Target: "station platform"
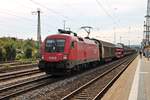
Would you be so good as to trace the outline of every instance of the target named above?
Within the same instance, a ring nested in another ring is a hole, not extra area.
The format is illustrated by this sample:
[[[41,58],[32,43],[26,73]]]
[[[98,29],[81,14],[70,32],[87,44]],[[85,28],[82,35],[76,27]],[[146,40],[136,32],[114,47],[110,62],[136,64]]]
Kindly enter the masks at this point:
[[[104,96],[102,99],[103,100],[150,100],[150,60],[144,57],[140,58],[139,55],[130,65],[126,70],[114,84],[108,91]]]

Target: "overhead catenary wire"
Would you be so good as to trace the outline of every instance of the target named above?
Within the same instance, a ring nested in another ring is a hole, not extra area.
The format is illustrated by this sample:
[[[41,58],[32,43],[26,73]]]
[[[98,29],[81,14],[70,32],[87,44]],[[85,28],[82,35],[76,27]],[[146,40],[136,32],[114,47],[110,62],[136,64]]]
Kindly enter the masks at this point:
[[[31,21],[30,22],[34,20],[31,19],[26,17],[20,16],[19,17],[16,13],[15,15],[15,12],[8,12],[4,11],[6,12],[2,11],[1,10],[1,14],[4,14],[12,16],[23,19],[27,21]]]
[[[43,5],[41,5],[40,3],[34,1],[33,2],[31,1],[31,3],[38,6],[41,6],[42,8],[44,8],[48,10],[48,8]],[[20,5],[26,8],[28,8],[28,9],[33,9],[33,7],[30,6],[27,6],[27,5],[23,4],[18,1],[17,3],[19,3],[19,5]],[[59,15],[57,13],[59,12],[55,12],[55,14]],[[52,17],[47,15],[47,14],[46,15],[47,17]],[[30,0],[29,0],[30,1]],[[49,8],[50,9],[50,8]],[[52,9],[51,10],[52,10]],[[54,10],[53,10],[54,11]],[[53,13],[54,13],[54,12]],[[56,17],[55,18],[56,18]]]
[[[20,27],[19,29],[25,29],[26,30],[30,28],[28,26],[27,27],[23,26],[23,23],[26,22],[28,23],[28,21],[32,27],[35,27],[35,24],[31,24],[33,20],[25,17],[19,16],[17,14],[14,13],[13,14],[9,12],[6,12],[6,11],[5,12],[3,11],[0,14],[9,15],[9,16],[12,16],[16,18],[13,18],[13,20],[11,20],[12,22],[9,21],[7,22],[7,20],[5,20],[4,19],[1,21],[1,27],[5,26],[5,27],[7,26],[8,27],[8,26],[11,26],[11,27],[17,26],[17,27]],[[17,21],[18,22],[18,21],[21,22],[21,24],[15,24],[15,23],[12,23]],[[5,18],[6,16],[3,16],[3,18]],[[28,27],[28,28],[27,27]],[[9,30],[10,30],[10,29]]]
[[[45,5],[39,3],[33,0],[30,0],[31,2],[42,7],[47,9],[49,11],[55,14],[60,16],[65,19],[70,19],[68,17],[61,14],[62,13],[57,12],[54,10],[45,6]]]
[[[32,23],[33,20],[29,18],[26,17],[23,17],[23,16],[18,16],[17,14],[14,13],[14,12],[10,12],[10,11],[9,12],[6,12],[6,11],[4,12],[3,10],[0,14],[5,14],[6,15],[12,16],[15,17],[15,19],[13,18],[13,20],[10,20],[15,22],[18,21],[21,22],[21,25],[20,25],[19,28],[20,26],[23,25],[23,22],[27,22],[27,23],[29,22],[31,26],[32,25],[33,27],[35,27],[35,24]],[[3,20],[1,22],[3,21],[2,25],[3,24],[3,26],[7,26],[8,25],[8,23],[6,22],[7,20]],[[9,22],[9,26],[15,26],[10,24],[10,21],[8,21]],[[25,27],[21,27],[21,28],[25,28]],[[5,18],[5,16],[2,17]],[[18,20],[19,19],[19,20]],[[13,24],[13,23],[12,24]],[[31,24],[32,23],[32,24]]]
[[[1,12],[1,14],[9,15],[9,16],[13,16],[14,17],[12,21],[18,21],[18,19],[24,20],[23,21],[27,21],[32,23],[33,21],[36,21],[27,17],[21,16],[17,14],[17,12],[11,11],[10,10],[4,10]],[[44,25],[44,27],[49,27],[49,28],[47,28],[45,31],[47,30],[47,31],[49,31],[50,26],[52,26],[52,25],[47,23],[47,21],[44,22],[43,25]],[[9,25],[9,26],[13,26],[11,24],[8,24],[6,23],[7,20],[3,20],[5,22],[1,24],[7,24],[2,26],[8,26]],[[60,13],[53,11],[53,14],[55,12],[55,14],[57,14],[58,15]],[[63,16],[61,16],[67,19],[67,17]],[[21,22],[21,25],[23,25],[23,23]],[[50,8],[46,8],[50,10]],[[6,16],[3,16],[5,18]],[[35,25],[32,25],[35,26]],[[6,32],[7,32],[5,29]],[[33,24],[35,24],[33,23]],[[23,6],[23,5],[22,5]],[[44,7],[44,6],[43,7]],[[28,8],[29,9],[29,8]],[[51,11],[52,11],[52,10]],[[7,17],[8,17],[8,16]],[[10,17],[11,18],[11,17]],[[15,18],[15,19],[14,18]],[[13,24],[13,23],[12,23]],[[31,25],[31,24],[30,24]],[[18,26],[17,26],[18,27]],[[54,27],[54,26],[53,26]],[[23,28],[23,27],[22,27]],[[21,28],[20,28],[21,29]],[[11,29],[12,30],[12,29]],[[26,30],[26,29],[25,29]],[[3,30],[4,31],[4,30]]]
[[[8,19],[8,23],[6,19],[5,21],[4,19],[0,22],[3,22],[1,24],[1,28],[0,26],[1,30],[2,32],[3,30],[3,34],[7,34],[6,36],[13,35],[11,36],[14,36],[14,32],[16,36],[17,33],[29,34],[30,32],[31,31],[27,32],[26,30],[30,30],[31,27],[27,26],[29,25],[26,26],[22,23],[27,22],[27,23],[30,22],[30,24],[30,26],[35,27],[35,25],[33,24],[31,24],[33,21],[32,19],[25,17],[19,15],[12,11],[12,13],[9,9],[9,11],[3,10],[0,14],[4,15],[8,15],[6,16],[2,16],[0,17],[7,18],[5,17],[10,18],[12,18],[12,15],[14,17],[13,20],[10,21],[14,21],[12,22],[11,23]],[[21,23],[16,24],[14,23],[13,22],[17,22],[16,21]],[[10,28],[9,29],[8,31],[8,28],[5,27],[12,27]],[[18,29],[15,29],[16,26]],[[23,33],[22,30],[25,30]],[[9,33],[9,35],[8,34]]]
[[[20,3],[18,4],[22,6],[25,8],[29,9],[29,10],[34,8],[30,6],[28,6],[26,5],[19,2],[19,1],[16,3]],[[50,27],[56,27],[51,25],[45,21],[43,22],[42,22],[44,26],[45,27],[49,28]],[[47,15],[45,15],[48,17],[51,17]],[[44,17],[46,16],[42,16],[42,18]],[[33,2],[32,1],[32,3],[33,3]],[[30,22],[31,22],[31,21],[30,20]]]
[[[29,0],[34,4],[40,6],[43,8],[47,9],[48,11],[55,14],[55,15],[59,15],[60,16],[56,16],[59,17],[64,18],[61,20],[70,20],[70,18],[66,17],[68,16],[63,15],[60,13],[50,8],[49,8],[42,4],[33,0]],[[52,25],[46,23],[46,25],[48,25],[52,26]],[[47,15],[45,16],[49,17],[51,16]],[[57,20],[60,20],[60,18],[57,18]],[[54,27],[55,26],[53,26],[53,27]],[[56,17],[55,17],[55,18],[56,18]]]
[[[35,20],[25,17],[17,15],[16,12],[14,12],[9,10],[5,11],[7,10],[3,11],[0,13],[1,14],[7,15],[15,17],[15,20],[13,17],[13,20],[11,21],[18,21],[18,19],[21,20],[23,20],[19,22],[23,22],[23,21],[33,23],[29,25],[31,25],[35,27],[37,25],[32,22],[35,21]],[[44,23],[44,27],[50,28],[48,27],[55,27],[47,23]],[[4,20],[0,21],[4,23],[0,23],[4,25],[2,26],[8,26],[6,23],[6,21]],[[14,25],[8,24],[10,25],[9,26],[13,26]],[[20,28],[24,28],[26,27],[22,27]],[[5,16],[2,17],[5,18]],[[22,23],[20,24],[23,25]],[[9,20],[9,22],[10,22],[10,21]],[[12,24],[13,24],[14,23],[12,23]],[[20,26],[19,25],[19,27],[20,27]]]
[[[101,1],[105,1],[105,5],[108,6],[106,7],[112,10],[116,9],[117,8],[112,8],[110,2],[109,4],[108,0],[103,0]],[[113,15],[114,17],[114,12],[111,12]],[[116,16],[115,15],[115,17],[116,17]]]
[[[105,8],[102,3],[98,0],[96,0],[96,2],[98,5],[104,12],[114,23],[115,24],[119,26],[118,22],[116,22],[116,20]]]
[[[33,20],[33,18],[32,19],[28,17],[20,16],[17,14],[18,13],[10,10],[12,10],[4,9],[4,10],[2,10],[3,12],[1,12],[1,14],[6,14],[6,15],[9,15],[18,18],[16,19],[17,20],[17,19],[22,19],[22,20],[25,20],[31,23],[36,20]],[[30,6],[27,6],[27,5],[23,4],[20,2],[18,0],[17,4],[21,5],[21,8],[23,6],[24,8],[28,8],[30,10],[30,9],[33,9],[33,7]],[[45,20],[44,25],[45,27],[55,27],[49,24]],[[22,11],[21,13],[23,13]],[[35,25],[33,25],[34,27]],[[6,11],[4,12],[4,11]],[[32,25],[30,24],[30,25]],[[30,12],[29,12],[30,13]],[[14,20],[13,21],[14,21]]]
[[[107,5],[108,8],[114,10],[112,12],[112,16],[115,17],[115,18],[118,23],[118,24],[122,25],[120,23],[120,18],[119,20],[118,16],[116,16],[115,12],[119,9],[117,8],[112,8],[110,2],[109,4],[108,0],[104,0],[106,5]]]
[[[9,29],[9,30],[13,27],[19,27],[19,29],[29,30],[32,26],[33,27],[35,27],[35,24],[31,24],[33,22],[31,20],[25,19],[21,17],[14,14],[9,14],[11,16],[12,16],[16,17],[12,19],[14,20],[8,21],[10,20],[3,20],[5,19],[1,20],[1,24],[0,22],[1,26],[2,27],[4,28],[5,27],[12,27],[10,28]],[[28,26],[24,26],[23,22],[24,24],[26,21],[26,23],[30,22],[30,25],[31,27]],[[20,24],[18,23],[19,24],[14,23],[17,21],[18,22],[19,20]],[[5,18],[5,17],[6,16],[2,17]],[[1,14],[3,14],[2,12]],[[4,14],[7,14],[8,15],[7,13]],[[13,30],[15,30],[14,28]],[[18,30],[18,29],[17,28],[17,30]],[[7,30],[8,30],[8,29],[7,29]]]
[[[115,27],[120,27],[121,23],[120,25],[120,20],[116,19],[118,18],[113,16],[114,14],[114,12],[112,16],[106,9],[102,3],[98,0],[96,0],[96,2],[98,5],[111,20],[112,20],[114,25],[113,28],[114,41],[115,44],[116,42],[116,37],[117,39],[116,35],[117,37],[116,32],[116,30],[114,30]],[[110,9],[111,9],[109,5],[108,7]]]

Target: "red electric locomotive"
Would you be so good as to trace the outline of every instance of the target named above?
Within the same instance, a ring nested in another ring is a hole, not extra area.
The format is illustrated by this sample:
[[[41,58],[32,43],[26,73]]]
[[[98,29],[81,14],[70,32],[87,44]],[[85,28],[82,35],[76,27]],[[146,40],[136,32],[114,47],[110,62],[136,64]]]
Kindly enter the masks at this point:
[[[62,34],[49,35],[44,41],[42,45],[42,56],[40,61],[39,62],[39,69],[51,74],[58,74],[62,73],[69,72],[75,69],[78,69],[83,66],[90,63],[95,63],[99,62],[99,46],[97,42],[92,40],[79,37],[75,34],[73,35],[72,36],[70,31],[59,30],[59,32]]]

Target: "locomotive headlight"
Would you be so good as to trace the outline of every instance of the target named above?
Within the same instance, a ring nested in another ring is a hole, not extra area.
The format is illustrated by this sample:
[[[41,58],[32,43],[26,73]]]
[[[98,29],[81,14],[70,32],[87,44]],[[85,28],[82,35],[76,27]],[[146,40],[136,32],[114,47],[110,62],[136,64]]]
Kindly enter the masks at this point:
[[[63,60],[66,60],[67,59],[67,55],[64,55],[63,58]]]
[[[42,59],[44,59],[44,56],[42,56]]]

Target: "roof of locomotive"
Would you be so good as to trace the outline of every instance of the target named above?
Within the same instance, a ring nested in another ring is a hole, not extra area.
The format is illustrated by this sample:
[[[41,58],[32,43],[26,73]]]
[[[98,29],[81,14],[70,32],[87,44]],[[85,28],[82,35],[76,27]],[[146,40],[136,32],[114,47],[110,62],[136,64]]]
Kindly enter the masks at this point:
[[[66,38],[71,39],[75,41],[82,42],[90,44],[96,44],[95,41],[92,40],[87,38],[83,38],[78,36],[76,36],[69,34],[61,34],[57,33],[59,34],[55,34],[47,36],[46,39],[49,38]]]
[[[63,37],[71,38],[71,35],[69,34],[57,34],[59,33],[56,34],[48,35],[47,38],[65,38]]]

